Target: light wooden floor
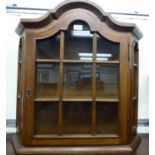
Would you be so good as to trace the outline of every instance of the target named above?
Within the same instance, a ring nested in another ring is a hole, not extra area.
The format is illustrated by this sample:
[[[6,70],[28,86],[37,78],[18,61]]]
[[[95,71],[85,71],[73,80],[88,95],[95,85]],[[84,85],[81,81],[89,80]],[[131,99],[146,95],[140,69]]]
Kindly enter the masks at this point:
[[[142,141],[138,148],[137,149],[132,155],[149,155],[149,135],[148,134],[142,135],[144,134],[139,135],[142,137]],[[11,142],[11,137],[12,139],[13,134],[7,134],[6,137],[6,155],[15,155]]]

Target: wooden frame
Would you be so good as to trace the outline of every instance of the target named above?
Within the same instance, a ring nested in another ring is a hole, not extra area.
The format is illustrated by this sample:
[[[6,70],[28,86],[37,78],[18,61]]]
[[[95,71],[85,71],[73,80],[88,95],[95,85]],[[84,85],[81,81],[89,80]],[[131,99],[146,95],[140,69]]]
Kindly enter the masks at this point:
[[[17,96],[21,96],[20,101],[17,106],[17,122],[18,132],[17,134],[19,138],[15,137],[13,143],[17,154],[37,154],[39,150],[41,154],[55,154],[54,149],[58,154],[64,152],[64,154],[72,154],[77,153],[81,154],[86,153],[119,153],[118,152],[129,154],[136,148],[140,140],[137,135],[135,129],[137,125],[137,101],[134,109],[135,100],[133,101],[133,82],[133,68],[138,69],[138,65],[134,61],[134,51],[138,49],[136,44],[142,35],[138,28],[133,24],[124,24],[113,20],[111,16],[103,11],[100,7],[90,2],[83,0],[71,0],[63,3],[53,10],[47,13],[44,17],[34,20],[22,19],[17,27],[16,32],[23,38],[22,44],[23,42],[22,51],[21,66],[19,69],[21,73],[20,79],[21,79],[19,84],[21,89]],[[93,34],[92,53],[92,60],[87,61],[83,60],[69,60],[64,58],[65,35],[64,31],[68,30],[69,24],[78,20],[83,21],[89,25],[91,33]],[[63,90],[64,86],[64,64],[77,64],[92,65],[92,83],[91,98],[76,98],[76,97],[69,99],[64,98],[64,94]],[[64,102],[88,102],[92,103],[91,107],[92,123],[91,135],[63,135],[62,125],[63,127],[63,114]],[[36,82],[36,64],[48,64],[59,64],[59,91],[58,98],[40,98],[42,99],[35,98]],[[36,102],[58,102],[58,135],[34,135],[34,116]],[[118,86],[119,90],[119,98],[98,98],[96,95],[96,83],[97,85],[96,76],[97,64],[115,64],[119,66],[119,82]],[[97,135],[96,130],[96,102],[108,103],[112,103],[118,104],[119,110],[119,130],[118,134],[109,134]],[[60,32],[60,55],[59,59],[36,59],[36,44],[37,40],[47,38],[57,33]],[[115,43],[119,43],[119,60],[101,61],[96,60],[97,46],[97,34],[99,34],[108,40]],[[137,78],[136,87],[136,97],[138,102],[138,79]],[[50,146],[48,151],[43,150]],[[41,151],[37,146],[39,146],[43,149]],[[82,151],[78,146],[82,146]],[[134,44],[137,47],[133,48]],[[69,149],[69,152],[64,150]],[[98,147],[102,145],[102,148]],[[94,150],[98,149],[98,151]]]

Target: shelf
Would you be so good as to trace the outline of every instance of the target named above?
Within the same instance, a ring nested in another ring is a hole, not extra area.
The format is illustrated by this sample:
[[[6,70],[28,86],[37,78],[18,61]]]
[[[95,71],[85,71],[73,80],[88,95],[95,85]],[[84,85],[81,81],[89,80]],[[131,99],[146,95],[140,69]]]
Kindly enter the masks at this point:
[[[58,83],[46,82],[37,82],[37,84],[56,84]]]
[[[117,98],[98,98],[94,101],[99,102],[119,102],[119,99]]]
[[[36,62],[39,63],[60,63],[60,60],[56,60],[46,59],[36,59]]]
[[[61,100],[64,102],[93,102],[93,99],[89,98],[65,98]],[[33,100],[36,102],[48,102],[59,101],[59,99],[57,98],[37,98]],[[94,101],[99,102],[119,102],[119,99],[117,98],[98,98]],[[137,99],[132,99],[134,100],[138,99],[136,98]]]
[[[62,100],[62,101],[67,102],[91,102],[94,100],[90,98],[65,98],[63,99]],[[59,99],[57,98],[37,98],[33,101],[38,102],[46,102],[59,101]],[[110,98],[99,98],[94,101],[99,102],[119,102],[119,99],[117,98],[112,98],[114,99]],[[138,97],[134,97],[133,100],[136,100],[137,98]]]
[[[62,61],[60,60],[58,60],[54,59],[56,60],[52,59],[54,60],[48,59],[36,59],[36,62],[39,63],[59,63]],[[92,60],[88,61],[84,60],[86,61],[78,60],[61,60],[63,61],[61,62],[68,63],[93,63],[94,61]],[[95,63],[110,64],[118,64],[121,63],[117,60],[107,61],[97,61],[95,60]]]
[[[119,60],[112,60],[110,61],[95,61],[96,63],[109,64],[119,64],[120,63]]]
[[[57,98],[35,98],[34,101],[37,102],[48,102],[59,101],[59,99]]]
[[[52,139],[50,138],[55,139],[59,138],[57,139],[66,138],[118,138],[120,137],[116,134],[98,134],[94,135],[88,134],[82,135],[84,134],[80,135],[82,134],[76,135],[67,134],[69,135],[65,134],[66,135],[58,135],[54,134],[52,135],[34,135],[33,138],[41,139],[39,138],[43,139],[41,138],[45,138],[49,139],[47,138]]]
[[[62,100],[62,101],[67,102],[90,102],[94,100],[90,98],[65,98],[63,99]]]
[[[76,60],[62,60],[62,62],[67,63],[93,63],[93,60],[89,61]]]

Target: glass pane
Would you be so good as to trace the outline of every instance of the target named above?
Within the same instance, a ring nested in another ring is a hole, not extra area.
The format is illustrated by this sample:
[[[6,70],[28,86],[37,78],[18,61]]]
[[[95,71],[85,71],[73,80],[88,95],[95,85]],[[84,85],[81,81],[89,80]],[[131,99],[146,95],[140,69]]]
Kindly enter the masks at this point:
[[[17,116],[16,121],[16,130],[17,128],[16,132],[18,133],[21,132],[21,123],[22,125],[21,120],[21,115],[22,117],[21,110],[21,99],[19,98],[17,98],[17,112],[16,110],[17,115],[15,116]]]
[[[134,47],[134,63],[137,64],[138,64],[138,44],[136,43]]]
[[[18,67],[18,79],[17,92],[17,97],[20,97],[21,95],[21,64],[19,62]]]
[[[107,64],[97,64],[96,67],[96,81],[97,97],[100,98],[118,98],[118,94],[119,84],[118,79],[119,81],[119,65]]]
[[[81,21],[74,21],[69,27],[68,31],[65,32],[65,44],[64,55],[65,59],[69,59],[86,60],[92,60],[92,40],[93,34],[91,34],[89,27],[87,24]]]
[[[133,77],[133,95],[136,96],[137,96],[137,81],[138,83],[137,79],[138,81],[137,76],[137,68],[134,68]]]
[[[18,67],[18,78],[17,93],[17,119],[16,124],[17,128],[17,132],[21,132],[20,131],[21,122],[20,124],[21,119],[21,65],[19,62]]]
[[[110,41],[103,37],[99,35],[97,35],[97,49],[96,60],[102,61],[115,60],[119,60],[119,43],[115,43],[111,41]]]
[[[57,64],[37,64],[37,72],[36,76],[37,80],[35,81],[37,81],[36,86],[36,97],[39,98],[54,98],[58,97],[59,93],[58,91],[59,79],[59,65]]]
[[[118,119],[119,121],[118,116],[118,104],[116,103],[107,103],[97,102],[96,107],[96,133],[99,134],[118,134]]]
[[[92,86],[92,65],[90,64],[65,64],[64,67],[64,98],[91,98]]]
[[[138,66],[138,52],[136,52],[138,51],[134,52],[134,64],[137,64]]]
[[[23,46],[22,48],[23,44],[23,38],[21,38],[19,42],[18,53],[18,61],[21,62],[22,60],[22,50]]]
[[[63,120],[63,133],[66,134],[90,134],[91,132],[91,126],[92,128],[91,122],[92,118],[91,117],[92,107],[92,103],[84,102],[86,103],[78,102],[73,102],[71,103],[64,103]]]
[[[133,126],[136,127],[137,127],[137,123],[138,115],[138,100],[134,100],[132,104],[133,104],[133,117],[132,115],[133,121]]]
[[[47,38],[39,40],[37,40],[36,45],[37,52],[36,55],[37,59],[59,59],[60,51],[60,34],[58,33],[53,36],[48,38]]]
[[[58,103],[49,103],[43,102],[39,103],[40,102],[36,103],[35,104],[35,118],[34,122],[35,124],[34,133],[37,134],[54,134],[58,133],[58,124],[57,126],[58,118]]]

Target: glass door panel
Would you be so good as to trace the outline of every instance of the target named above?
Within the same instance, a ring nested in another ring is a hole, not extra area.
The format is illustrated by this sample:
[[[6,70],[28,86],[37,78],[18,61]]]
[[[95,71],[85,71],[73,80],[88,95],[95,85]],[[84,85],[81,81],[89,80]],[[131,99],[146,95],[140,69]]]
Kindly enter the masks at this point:
[[[23,42],[23,38],[20,38],[18,50],[18,62],[21,63],[22,58],[22,54]]]
[[[64,102],[63,107],[63,134],[91,134],[91,130],[92,124],[91,120],[92,120],[91,116],[92,108],[92,103],[90,102]]]
[[[58,98],[59,94],[59,65],[57,64],[37,64],[36,82],[36,97],[39,98]]]
[[[132,105],[133,103],[133,117],[132,115],[133,121],[132,119],[133,123],[133,127],[136,128],[137,128],[137,124],[138,112],[138,100],[136,99],[137,100],[133,100]]]
[[[135,51],[134,56],[134,64],[138,65],[138,51]]]
[[[85,23],[81,21],[74,21],[69,27],[68,31],[65,32],[65,40],[64,57],[66,59],[84,60],[92,60],[92,41],[93,35],[90,31],[90,30],[89,26]]]
[[[44,102],[39,102],[37,103],[36,101],[35,106],[35,119],[34,123],[35,123],[34,133],[37,134],[42,135],[53,134],[57,134],[58,132],[58,103],[53,103],[55,102],[50,103]]]
[[[57,136],[66,135],[93,135],[93,132],[97,134],[118,134],[118,108],[119,102],[111,103],[113,102],[103,102],[104,99],[118,98],[119,86],[119,67],[118,62],[114,64],[115,63],[108,62],[108,64],[102,63],[102,61],[106,61],[119,60],[119,44],[110,41],[99,35],[97,35],[97,43],[95,39],[96,35],[93,36],[88,25],[82,21],[75,21],[69,25],[68,31],[61,32],[61,45],[60,42],[60,32],[51,37],[44,39],[36,40],[36,59],[45,59],[43,60],[36,60],[36,91],[35,95],[36,97],[34,111],[34,134],[39,135],[53,135],[57,134]],[[97,51],[96,58],[93,54],[93,49]],[[64,50],[59,48],[64,45]],[[64,35],[64,44],[63,41],[63,33]],[[96,75],[92,76],[94,72]],[[61,59],[59,58],[61,53]]]
[[[119,74],[119,65],[107,64],[97,64],[96,67],[96,90],[97,88],[96,94],[97,98],[118,98],[119,84],[118,80]]]
[[[64,98],[91,98],[92,94],[92,64],[64,64]]]
[[[51,37],[39,40],[37,40],[36,45],[36,58],[39,59],[59,59],[60,53],[60,33],[58,33],[56,34]]]
[[[137,78],[138,74],[137,71],[138,73],[138,68],[135,68],[134,66],[133,71],[133,96],[135,97],[136,96],[137,97],[138,96],[137,92],[137,88],[138,82],[137,84],[138,80],[138,76]]]
[[[96,60],[99,61],[104,61],[115,60],[119,60],[119,43],[115,43],[111,41],[110,41],[103,37],[99,35],[97,35],[97,49]]]
[[[139,53],[138,47],[138,43],[135,43],[134,48],[134,64],[137,64],[138,66],[138,53],[139,55],[138,51]]]
[[[109,103],[97,102],[96,105],[96,134],[118,134],[118,112],[119,114],[118,108],[118,104],[116,103]]]

